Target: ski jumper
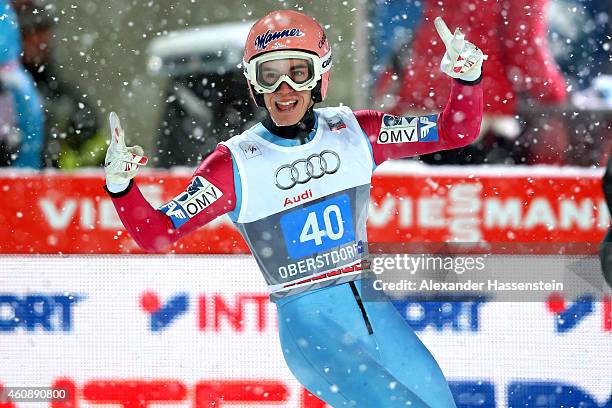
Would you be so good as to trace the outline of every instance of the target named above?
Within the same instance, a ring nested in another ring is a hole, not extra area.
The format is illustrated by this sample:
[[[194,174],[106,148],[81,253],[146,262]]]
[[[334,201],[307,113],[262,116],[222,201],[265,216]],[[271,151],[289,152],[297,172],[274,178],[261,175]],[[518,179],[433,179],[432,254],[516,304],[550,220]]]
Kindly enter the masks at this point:
[[[361,261],[366,241],[366,224],[371,176],[376,166],[388,159],[407,157],[460,147],[470,143],[478,136],[482,112],[482,89],[480,83],[468,84],[454,79],[448,103],[442,114],[416,117],[397,117],[374,111],[353,111],[347,107],[315,109],[316,125],[305,142],[278,137],[259,124],[221,144],[198,168],[185,191],[156,210],[144,198],[133,181],[124,192],[111,196],[122,221],[139,245],[151,251],[158,251],[221,214],[228,213],[250,248],[263,274],[277,308],[281,345],[288,367],[307,389],[333,407],[455,407],[453,399],[443,374],[435,360],[389,301],[363,302],[361,298]]]

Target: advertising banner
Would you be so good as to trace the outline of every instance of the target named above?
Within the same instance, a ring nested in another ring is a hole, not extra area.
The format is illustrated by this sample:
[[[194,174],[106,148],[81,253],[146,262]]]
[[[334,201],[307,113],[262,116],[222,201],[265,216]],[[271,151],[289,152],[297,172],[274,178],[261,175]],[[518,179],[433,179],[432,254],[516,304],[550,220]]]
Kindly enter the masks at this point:
[[[286,367],[279,343],[274,303],[269,303],[265,285],[253,258],[245,255],[158,255],[56,256],[0,256],[0,383],[8,390],[53,386],[70,391],[63,401],[33,403],[25,397],[0,404],[4,408],[46,407],[55,408],[109,406],[126,407],[263,407],[324,408],[324,404],[304,390]],[[571,298],[550,298],[537,302],[491,302],[466,298],[427,300],[402,297],[394,299],[395,305],[436,358],[447,377],[459,408],[532,407],[610,407],[612,352],[612,298],[597,299],[585,294]]]
[[[369,242],[479,242],[600,242],[609,224],[609,216],[601,189],[602,170],[543,167],[518,168],[514,167],[429,167],[407,162],[385,163],[375,172],[372,183],[368,230]],[[95,171],[68,173],[27,173],[11,171],[0,173],[0,188],[5,199],[0,209],[0,253],[11,254],[61,254],[142,253],[124,229],[111,200],[103,190],[103,173]],[[247,253],[247,247],[227,216],[223,216],[174,244],[168,251],[174,253]],[[153,206],[157,207],[184,191],[189,182],[191,171],[144,171],[138,178],[138,185]]]

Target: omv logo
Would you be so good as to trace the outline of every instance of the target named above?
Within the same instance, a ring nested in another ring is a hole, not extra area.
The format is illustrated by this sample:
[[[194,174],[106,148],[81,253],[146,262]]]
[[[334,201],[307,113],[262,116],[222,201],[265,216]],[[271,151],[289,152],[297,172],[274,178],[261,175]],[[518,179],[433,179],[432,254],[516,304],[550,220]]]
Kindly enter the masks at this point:
[[[187,294],[180,293],[167,298],[163,303],[158,294],[152,291],[147,291],[142,293],[140,300],[140,307],[150,316],[149,321],[150,331],[157,332],[162,331],[172,324],[177,318],[187,312],[189,304],[189,298]]]

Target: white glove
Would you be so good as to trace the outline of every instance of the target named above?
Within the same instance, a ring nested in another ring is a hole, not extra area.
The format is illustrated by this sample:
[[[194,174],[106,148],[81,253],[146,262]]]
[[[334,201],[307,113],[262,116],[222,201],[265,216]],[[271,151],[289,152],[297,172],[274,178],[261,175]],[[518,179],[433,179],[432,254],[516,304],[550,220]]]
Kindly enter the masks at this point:
[[[111,112],[109,118],[111,133],[110,143],[106,154],[104,166],[106,175],[107,187],[112,192],[118,192],[124,190],[127,186],[130,180],[135,177],[138,171],[139,167],[147,164],[148,160],[141,146],[126,147],[125,140],[125,136],[118,117],[115,112]]]
[[[446,52],[443,57],[440,67],[443,72],[451,77],[467,81],[475,81],[480,77],[482,70],[482,62],[488,58],[479,48],[464,39],[464,35],[458,27],[453,35],[441,17],[437,17],[434,21],[436,29],[446,48]]]

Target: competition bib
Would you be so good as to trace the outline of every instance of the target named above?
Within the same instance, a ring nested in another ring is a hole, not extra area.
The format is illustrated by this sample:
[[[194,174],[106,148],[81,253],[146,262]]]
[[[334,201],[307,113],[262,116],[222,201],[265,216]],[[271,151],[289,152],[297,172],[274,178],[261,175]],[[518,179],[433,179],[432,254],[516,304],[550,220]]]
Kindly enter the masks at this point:
[[[278,298],[357,279],[360,273],[366,234],[366,221],[373,164],[369,142],[350,109],[345,107],[317,109],[317,128],[313,139],[300,146],[281,146],[269,140],[271,136],[263,126],[258,126],[223,143],[229,147],[239,172],[242,194],[235,223],[251,250],[269,286],[273,300]]]

